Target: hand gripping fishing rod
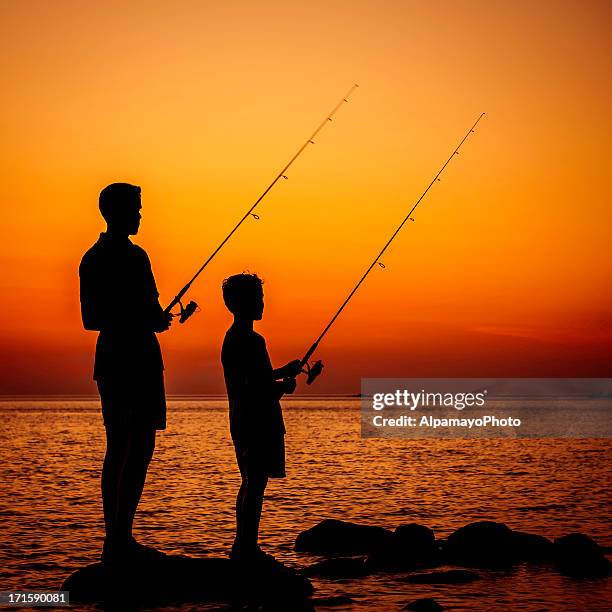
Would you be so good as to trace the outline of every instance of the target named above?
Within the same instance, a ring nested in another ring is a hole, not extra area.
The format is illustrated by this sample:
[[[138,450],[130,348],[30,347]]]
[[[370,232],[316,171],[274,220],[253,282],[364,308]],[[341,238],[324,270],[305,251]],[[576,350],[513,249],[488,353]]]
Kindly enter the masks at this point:
[[[334,115],[342,105],[348,102],[349,97],[358,86],[354,84],[325,118],[312,134],[297,151],[294,155],[278,174],[254,203],[241,218],[238,222],[193,276],[174,298],[164,311],[167,314],[174,314],[170,311],[178,304],[180,308],[180,312],[178,314],[180,323],[183,323],[197,310],[198,306],[194,301],[191,301],[184,307],[181,300],[193,283],[243,223],[251,216],[256,220],[260,218],[253,212],[256,208],[275,185],[281,178],[288,179],[285,173],[296,160],[309,145],[314,143],[314,139],[328,122],[331,122]]]
[[[440,180],[440,176],[448,165],[471,134],[475,132],[475,128],[485,114],[486,113],[482,113],[460,142],[421,195],[370,265],[321,333],[317,339],[308,350],[301,361],[302,372],[307,375],[307,384],[311,384],[321,373],[324,366],[321,360],[319,360],[310,365],[309,360],[317,349],[319,344],[372,270],[377,265],[384,269],[384,264],[379,260],[386,251],[408,220],[415,221],[412,216],[414,212],[436,181]]]

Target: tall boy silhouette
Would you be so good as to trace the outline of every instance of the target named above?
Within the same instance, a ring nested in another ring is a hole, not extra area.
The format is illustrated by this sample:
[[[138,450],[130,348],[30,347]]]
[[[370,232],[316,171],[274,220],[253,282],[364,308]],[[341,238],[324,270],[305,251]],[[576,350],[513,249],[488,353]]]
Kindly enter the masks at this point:
[[[99,331],[95,356],[94,375],[100,395],[107,442],[102,474],[102,492],[106,537],[102,557],[105,562],[123,562],[137,558],[161,555],[157,550],[136,543],[132,535],[133,521],[144,486],[148,467],[154,451],[156,430],[166,429],[166,411],[162,356],[155,332],[163,332],[170,326],[171,316],[164,313],[158,301],[158,294],[148,257],[145,251],[131,242],[128,237],[137,233],[140,225],[141,187],[123,183],[114,183],[103,189],[99,198],[99,209],[107,224],[107,230],[84,256],[79,267],[82,322],[86,329]]]
[[[242,479],[236,502],[236,535],[230,558],[243,562],[256,562],[271,558],[258,547],[258,533],[265,489],[269,478],[285,478],[285,452],[284,441],[285,429],[279,399],[286,393],[291,393],[296,389],[295,377],[300,373],[300,361],[296,360],[278,369],[273,369],[268,355],[264,338],[253,330],[253,321],[262,319],[264,307],[262,281],[254,274],[243,273],[230,277],[223,282],[223,298],[227,307],[234,316],[234,321],[226,334],[222,349],[222,361],[229,403],[230,430]]]

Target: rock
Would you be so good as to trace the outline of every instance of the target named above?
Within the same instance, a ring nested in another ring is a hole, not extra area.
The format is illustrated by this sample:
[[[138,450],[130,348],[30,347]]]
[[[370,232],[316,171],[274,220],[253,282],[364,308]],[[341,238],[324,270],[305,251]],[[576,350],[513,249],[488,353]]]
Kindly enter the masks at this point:
[[[366,554],[379,546],[387,538],[392,536],[391,532],[381,527],[361,525],[338,520],[328,519],[307,530],[302,532],[296,537],[295,550],[299,552],[342,554]]]
[[[349,605],[355,602],[351,597],[345,595],[339,595],[337,596],[331,596],[327,597],[315,598],[311,599],[310,602],[313,606],[320,606],[329,607],[345,605]]]
[[[479,574],[468,570],[464,570],[454,569],[456,570],[439,571],[415,574],[403,578],[402,581],[415,584],[463,584],[482,578]]]
[[[435,547],[435,534],[430,528],[414,523],[398,526],[394,533],[394,538],[400,545],[413,550],[420,555],[430,553]]]
[[[448,537],[445,548],[445,554],[448,560],[465,565],[479,567],[506,567],[518,561],[513,533],[505,524],[489,521],[482,521],[469,524],[455,531]]]
[[[592,577],[607,576],[610,572],[611,565],[600,546],[587,535],[579,533],[573,533],[554,540],[553,549],[554,563],[563,574],[575,577]]]
[[[158,605],[177,602],[196,602],[207,601],[239,603],[253,603],[302,610],[313,609],[306,599],[314,592],[307,578],[297,572],[279,563],[245,567],[223,558],[194,558],[179,556],[169,556],[165,558],[136,563],[114,569],[98,563],[81,568],[68,577],[60,589],[70,591],[71,600],[75,602],[102,602]]]
[[[512,532],[513,546],[515,551],[516,557],[522,561],[541,562],[551,560],[553,555],[553,543],[548,539],[542,536],[513,530]]]
[[[357,558],[353,557],[330,558],[314,564],[304,569],[303,572],[306,576],[314,576],[332,578],[348,578],[364,576],[369,572],[365,565],[365,560],[363,557]]]
[[[434,533],[431,529],[421,525],[412,523],[398,527],[391,538],[384,539],[378,547],[371,552],[366,561],[366,566],[373,570],[379,570],[396,571],[421,567],[431,567],[437,564],[439,555]]]
[[[439,612],[443,610],[443,608],[435,599],[431,598],[422,598],[413,601],[407,604],[404,609],[406,610],[410,610],[414,612]]]

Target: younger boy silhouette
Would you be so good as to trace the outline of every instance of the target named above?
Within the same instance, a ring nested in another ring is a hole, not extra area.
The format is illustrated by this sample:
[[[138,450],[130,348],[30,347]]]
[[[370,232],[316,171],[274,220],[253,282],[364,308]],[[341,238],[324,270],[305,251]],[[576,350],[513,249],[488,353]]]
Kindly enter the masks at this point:
[[[242,479],[236,502],[236,535],[231,554],[232,559],[241,561],[254,562],[271,558],[258,547],[258,533],[265,488],[269,478],[285,478],[285,456],[284,439],[285,429],[279,399],[286,393],[293,393],[296,385],[295,378],[300,372],[300,360],[295,360],[279,369],[273,369],[268,355],[264,338],[253,330],[253,322],[262,318],[264,308],[262,282],[255,274],[242,273],[230,277],[223,282],[223,298],[227,307],[234,316],[234,321],[225,336],[221,355],[229,404],[230,430]]]

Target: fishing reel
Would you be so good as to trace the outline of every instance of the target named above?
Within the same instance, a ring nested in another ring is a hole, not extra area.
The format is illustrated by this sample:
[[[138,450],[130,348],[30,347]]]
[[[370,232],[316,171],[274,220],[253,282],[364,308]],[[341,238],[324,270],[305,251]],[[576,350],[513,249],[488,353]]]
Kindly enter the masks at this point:
[[[194,301],[190,301],[185,307],[179,299],[178,304],[180,308],[180,312],[178,314],[170,313],[174,316],[178,316],[181,324],[185,323],[194,313],[199,311],[199,305]]]
[[[311,385],[314,381],[322,372],[324,365],[321,360],[316,360],[311,366],[307,361],[305,364],[305,368],[301,371],[307,375],[306,384]]]

